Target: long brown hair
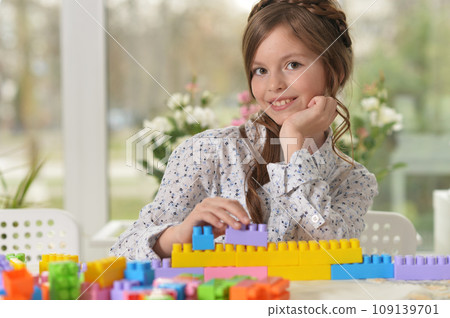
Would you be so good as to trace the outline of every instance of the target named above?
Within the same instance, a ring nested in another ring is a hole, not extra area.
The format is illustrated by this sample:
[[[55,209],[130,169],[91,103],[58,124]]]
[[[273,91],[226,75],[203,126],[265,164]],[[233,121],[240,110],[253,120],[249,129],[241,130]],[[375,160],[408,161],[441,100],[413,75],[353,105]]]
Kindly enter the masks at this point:
[[[352,73],[353,61],[352,42],[348,32],[345,14],[334,0],[262,0],[254,6],[248,18],[248,23],[244,32],[242,44],[242,50],[249,89],[253,96],[251,84],[253,59],[260,44],[275,27],[282,24],[291,28],[293,32],[311,51],[319,56],[325,68],[326,80],[326,90],[325,95],[335,98],[338,104],[337,113],[344,120],[335,130],[333,134],[332,148],[339,157],[352,164],[336,147],[336,143],[350,128],[350,115],[346,106],[335,97],[342,89]],[[265,142],[261,155],[265,163],[259,163],[254,160],[246,176],[247,187],[246,202],[252,221],[256,223],[262,223],[261,204],[257,191],[259,187],[267,183],[269,179],[267,168],[267,163],[280,162],[281,146],[270,142],[272,138],[278,138],[281,127],[265,113],[260,112],[255,123],[265,126],[267,134]],[[242,137],[247,138],[244,124],[239,129]]]

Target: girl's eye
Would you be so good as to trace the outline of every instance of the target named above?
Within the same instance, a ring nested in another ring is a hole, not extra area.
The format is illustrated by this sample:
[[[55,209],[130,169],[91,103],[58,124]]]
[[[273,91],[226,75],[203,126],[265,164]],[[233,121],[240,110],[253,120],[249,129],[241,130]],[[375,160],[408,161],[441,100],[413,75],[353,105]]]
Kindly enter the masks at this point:
[[[263,68],[257,68],[253,71],[254,75],[262,75],[266,74],[267,71]]]
[[[288,62],[287,68],[292,70],[295,69],[296,69],[301,66],[301,64],[297,62],[290,62],[289,64]]]

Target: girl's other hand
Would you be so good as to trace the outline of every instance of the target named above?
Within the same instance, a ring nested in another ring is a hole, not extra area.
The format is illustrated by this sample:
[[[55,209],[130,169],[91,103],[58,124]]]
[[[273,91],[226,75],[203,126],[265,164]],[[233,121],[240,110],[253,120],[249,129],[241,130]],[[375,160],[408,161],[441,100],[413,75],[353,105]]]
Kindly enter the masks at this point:
[[[225,234],[227,225],[239,230],[243,224],[247,225],[251,222],[247,214],[247,213],[239,202],[231,199],[216,197],[207,198],[195,206],[194,210],[190,213],[182,223],[174,227],[175,232],[175,236],[178,242],[183,243],[188,243],[192,241],[193,226],[211,225],[213,229],[214,238],[215,237]]]

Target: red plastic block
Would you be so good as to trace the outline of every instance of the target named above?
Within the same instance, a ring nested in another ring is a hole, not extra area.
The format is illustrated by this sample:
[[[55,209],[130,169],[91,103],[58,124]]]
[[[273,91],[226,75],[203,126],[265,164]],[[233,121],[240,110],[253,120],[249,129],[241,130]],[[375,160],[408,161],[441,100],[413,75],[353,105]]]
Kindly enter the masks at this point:
[[[4,271],[2,272],[3,278],[3,288],[7,294],[3,299],[11,300],[15,299],[20,300],[30,300],[33,294],[34,289],[33,286],[33,276],[24,268],[16,270]]]
[[[243,225],[240,230],[236,230],[229,226],[227,226],[225,237],[225,243],[232,244],[246,245],[257,246],[262,246],[267,247],[268,233],[266,224],[251,224],[247,226]]]
[[[253,267],[204,267],[204,281],[208,281],[215,278],[219,278],[226,279],[231,278],[235,276],[250,276],[254,277],[258,279],[262,279],[267,278],[267,267],[261,266],[257,266]]]
[[[394,269],[394,278],[397,280],[445,280],[450,279],[450,256],[426,256],[428,257],[421,256],[413,257],[411,254],[406,256],[395,256]]]

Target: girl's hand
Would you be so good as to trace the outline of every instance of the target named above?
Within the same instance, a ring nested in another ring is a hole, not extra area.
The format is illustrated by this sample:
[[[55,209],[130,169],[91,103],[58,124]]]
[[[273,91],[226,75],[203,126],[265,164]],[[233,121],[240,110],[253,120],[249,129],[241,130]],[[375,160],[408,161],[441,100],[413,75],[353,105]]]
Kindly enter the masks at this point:
[[[214,237],[215,237],[225,234],[227,224],[236,229],[240,229],[242,224],[246,225],[250,223],[250,220],[247,213],[239,202],[235,200],[217,197],[213,197],[211,198],[207,198],[195,206],[194,210],[190,213],[182,223],[174,227],[176,240],[181,243],[188,243],[192,241],[192,237],[193,227],[208,224],[212,226]],[[236,221],[234,217],[236,217],[240,222]]]
[[[305,138],[314,138],[323,134],[328,128],[337,116],[337,102],[333,97],[317,96],[312,98],[306,109],[295,113],[286,119],[282,125],[280,133],[280,137],[295,137],[299,135]]]

